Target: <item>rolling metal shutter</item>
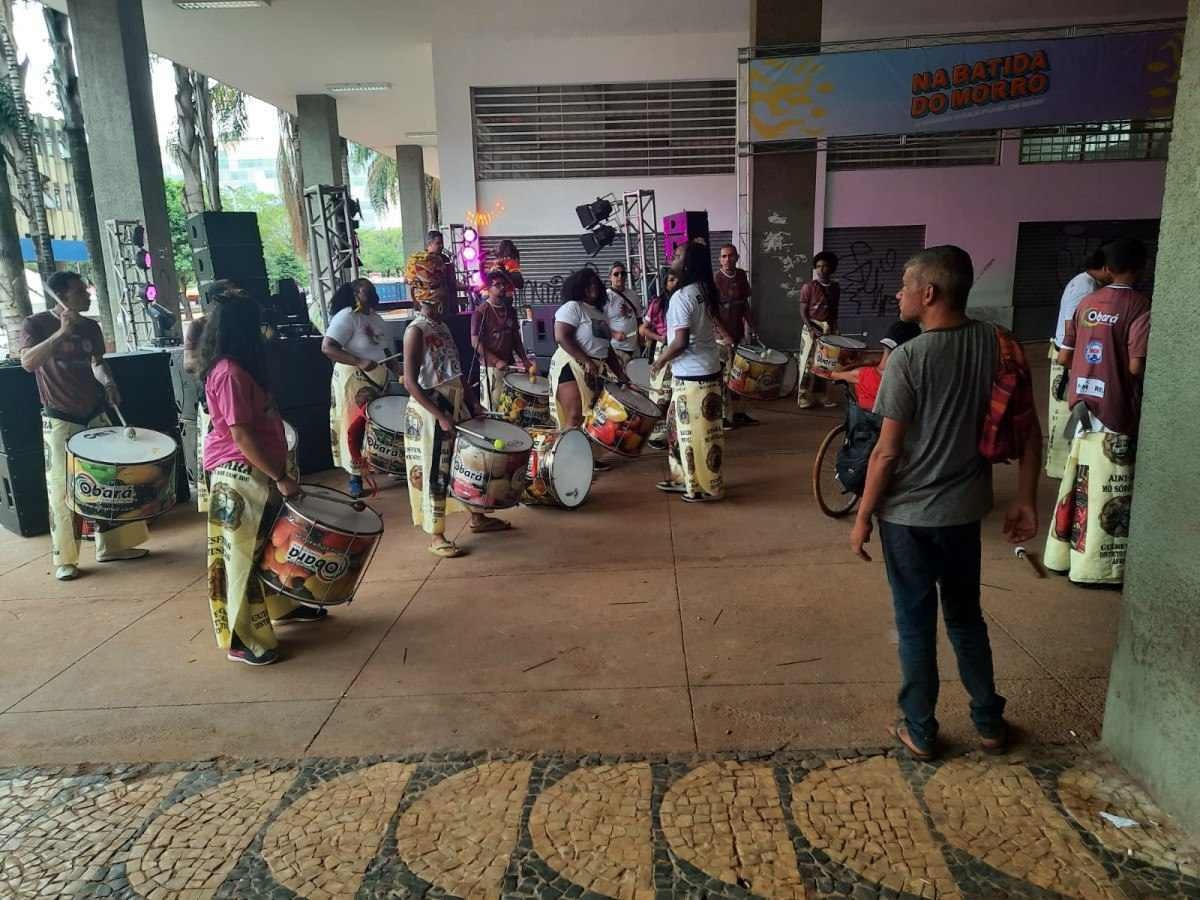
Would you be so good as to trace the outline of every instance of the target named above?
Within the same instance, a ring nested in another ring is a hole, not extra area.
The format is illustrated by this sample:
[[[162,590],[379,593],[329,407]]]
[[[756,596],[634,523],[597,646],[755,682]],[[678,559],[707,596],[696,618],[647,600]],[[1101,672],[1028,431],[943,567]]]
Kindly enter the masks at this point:
[[[900,287],[904,263],[925,246],[925,225],[915,226],[831,228],[824,231],[824,250],[836,253],[840,259],[836,277],[841,286],[841,300],[839,314],[839,331],[849,335],[866,332],[865,340],[875,343],[898,317],[898,306],[895,295]]]
[[[1083,261],[1092,251],[1118,237],[1135,237],[1146,243],[1150,262],[1139,288],[1148,294],[1152,293],[1159,220],[1112,220],[1106,221],[1056,222],[1022,222],[1019,227],[1013,294],[1014,304],[1014,333],[1019,340],[1046,341],[1055,333],[1057,315],[1062,293],[1068,281],[1083,270]]]

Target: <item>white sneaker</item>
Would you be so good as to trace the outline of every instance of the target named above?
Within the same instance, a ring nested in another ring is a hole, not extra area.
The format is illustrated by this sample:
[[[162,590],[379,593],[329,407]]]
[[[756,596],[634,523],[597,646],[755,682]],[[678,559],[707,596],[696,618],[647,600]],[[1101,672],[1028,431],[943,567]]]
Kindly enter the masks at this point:
[[[68,581],[76,579],[81,574],[77,566],[71,564],[58,566],[55,572],[56,579],[60,581]]]
[[[146,548],[131,548],[125,550],[111,551],[102,555],[98,553],[96,558],[97,562],[102,563],[116,561],[124,561],[140,559],[148,556],[150,551]]]

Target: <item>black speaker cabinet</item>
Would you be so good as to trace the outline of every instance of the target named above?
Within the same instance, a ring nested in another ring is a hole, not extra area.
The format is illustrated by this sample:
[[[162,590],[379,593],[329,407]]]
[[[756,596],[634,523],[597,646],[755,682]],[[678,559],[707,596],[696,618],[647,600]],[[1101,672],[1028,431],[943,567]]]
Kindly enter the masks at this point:
[[[50,532],[44,453],[40,448],[35,451],[25,451],[14,453],[0,453],[0,525],[13,533],[26,537],[31,537],[46,534]]]
[[[177,428],[180,412],[173,384],[171,353],[166,350],[136,350],[120,353],[107,354],[105,359],[113,373],[122,397],[121,410],[129,424],[170,433]]]
[[[298,442],[297,451],[297,461],[302,475],[328,470],[333,467],[330,433],[330,406],[327,398],[323,403],[281,409],[281,417],[296,430]]]
[[[42,443],[40,411],[41,407],[34,375],[24,370],[16,360],[0,362],[0,453],[18,453],[26,451],[41,451]]]
[[[187,219],[188,240],[193,248],[248,244],[261,244],[260,233],[256,214],[252,212],[202,212]]]
[[[193,249],[193,266],[198,282],[202,283],[222,279],[230,279],[249,291],[246,282],[267,280],[267,275],[262,247],[258,244],[239,245],[211,246]]]
[[[265,305],[269,303],[271,294],[268,280],[265,271],[261,277],[235,279],[238,286],[254,299]],[[205,280],[198,283],[198,289],[202,311],[208,313],[210,308],[210,291],[216,283],[212,280]]]
[[[281,409],[329,403],[333,364],[321,351],[322,336],[316,335],[310,337],[279,339],[268,343],[269,367],[272,393]]]

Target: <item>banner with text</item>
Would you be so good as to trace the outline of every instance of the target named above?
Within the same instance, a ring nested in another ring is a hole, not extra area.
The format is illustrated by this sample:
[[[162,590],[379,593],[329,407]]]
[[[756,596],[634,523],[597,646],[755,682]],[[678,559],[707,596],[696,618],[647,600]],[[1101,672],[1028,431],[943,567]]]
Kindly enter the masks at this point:
[[[1183,32],[1171,30],[1056,39],[946,45],[908,49],[847,52],[752,60],[749,64],[749,138],[754,143],[852,135],[890,134],[1028,127],[1070,123],[1171,117],[1182,52]]]

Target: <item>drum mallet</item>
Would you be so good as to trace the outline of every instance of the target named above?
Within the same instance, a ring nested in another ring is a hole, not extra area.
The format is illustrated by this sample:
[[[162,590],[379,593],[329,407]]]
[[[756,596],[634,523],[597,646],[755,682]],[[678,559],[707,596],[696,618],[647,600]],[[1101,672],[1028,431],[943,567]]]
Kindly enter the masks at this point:
[[[136,439],[136,430],[128,425],[121,411],[118,406],[113,405],[113,408],[116,413],[118,418],[125,429],[126,436],[131,439]]]
[[[1023,559],[1028,563],[1035,573],[1038,578],[1047,578],[1046,571],[1036,556],[1027,552],[1025,547],[1019,546],[1014,548],[1014,555],[1018,558]]]
[[[495,450],[503,450],[507,443],[501,438],[489,439],[484,435],[461,425],[457,425],[457,430],[468,436],[473,437],[487,444],[490,444]]]

